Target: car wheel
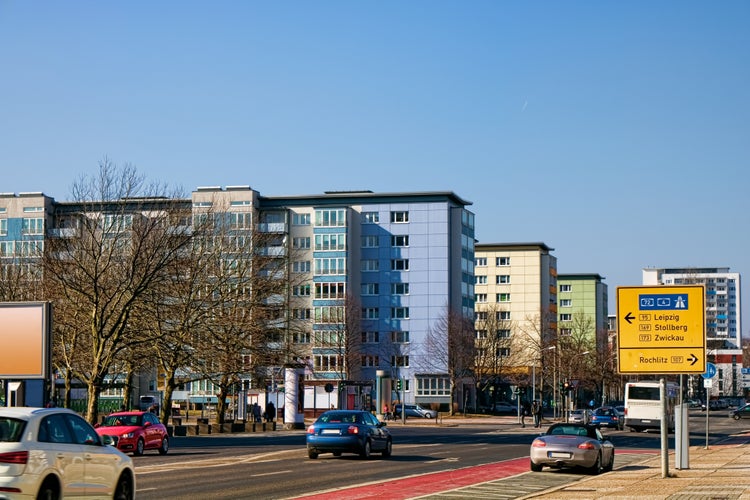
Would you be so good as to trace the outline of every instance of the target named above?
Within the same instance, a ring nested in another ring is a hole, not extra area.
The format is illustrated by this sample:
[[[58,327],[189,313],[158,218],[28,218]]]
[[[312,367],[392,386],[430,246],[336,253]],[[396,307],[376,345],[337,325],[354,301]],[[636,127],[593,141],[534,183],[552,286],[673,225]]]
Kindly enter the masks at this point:
[[[603,470],[606,472],[611,472],[613,469],[614,465],[614,461],[615,457],[614,456],[614,452],[613,452],[610,459],[609,463],[605,466]]]
[[[369,440],[365,440],[364,444],[360,453],[361,458],[369,459],[371,456],[371,444]]]
[[[59,486],[57,482],[54,478],[47,478],[42,484],[36,498],[38,500],[58,500],[60,497]]]
[[[531,471],[536,472],[541,472],[543,468],[543,465],[541,464],[535,464],[532,460],[530,463],[530,467]]]
[[[139,456],[143,455],[145,447],[144,440],[141,438],[139,438],[136,444],[136,446],[134,450],[134,454],[135,456]]]
[[[598,453],[596,461],[594,465],[588,469],[588,472],[593,475],[597,475],[601,473],[602,469],[601,453]]]
[[[430,419],[428,418],[433,418],[431,414],[429,413],[425,413],[424,417]]]
[[[164,455],[168,453],[169,447],[169,441],[167,437],[165,436],[162,441],[158,451],[159,451],[159,454]]]
[[[740,418],[741,418],[739,414],[734,414],[733,416],[734,420],[740,420]]]
[[[385,457],[390,457],[392,454],[392,441],[389,439],[386,443],[385,449],[382,452],[382,456]]]
[[[308,451],[308,457],[311,459],[317,459],[318,457],[318,453],[310,449]]]
[[[119,479],[114,493],[113,500],[133,500],[134,494],[132,484],[132,480],[128,477],[126,475],[122,475]]]

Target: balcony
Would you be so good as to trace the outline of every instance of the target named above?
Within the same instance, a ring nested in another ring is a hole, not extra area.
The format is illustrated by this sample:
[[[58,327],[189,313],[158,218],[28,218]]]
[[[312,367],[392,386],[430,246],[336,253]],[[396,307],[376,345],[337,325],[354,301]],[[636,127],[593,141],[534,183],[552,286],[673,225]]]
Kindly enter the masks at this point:
[[[263,233],[286,233],[287,229],[286,223],[258,223],[257,228],[258,232]]]

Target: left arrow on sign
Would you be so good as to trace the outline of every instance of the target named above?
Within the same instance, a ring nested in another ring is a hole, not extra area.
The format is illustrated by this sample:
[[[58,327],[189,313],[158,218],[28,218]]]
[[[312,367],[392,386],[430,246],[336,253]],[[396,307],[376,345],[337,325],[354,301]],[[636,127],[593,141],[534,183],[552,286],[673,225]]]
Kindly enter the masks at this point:
[[[630,312],[628,312],[624,319],[630,324],[632,324],[632,320],[636,319],[634,318],[636,317],[631,315],[633,314]]]

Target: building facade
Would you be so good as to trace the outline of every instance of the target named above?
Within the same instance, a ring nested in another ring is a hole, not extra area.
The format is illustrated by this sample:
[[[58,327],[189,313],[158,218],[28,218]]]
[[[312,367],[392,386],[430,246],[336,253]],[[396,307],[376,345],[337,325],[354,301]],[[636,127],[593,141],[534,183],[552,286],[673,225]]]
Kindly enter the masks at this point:
[[[642,270],[643,285],[649,286],[666,285],[687,285],[698,284],[705,287],[707,359],[717,366],[717,377],[710,391],[710,396],[739,396],[743,394],[742,379],[741,304],[740,274],[733,272],[727,267],[714,267],[710,268],[646,268]],[[703,391],[700,377],[692,377],[693,396],[699,397]]]
[[[450,192],[374,193],[369,191],[325,193],[318,195],[267,197],[247,186],[197,187],[188,199],[168,202],[192,213],[191,218],[176,223],[191,227],[210,215],[225,220],[235,242],[254,235],[263,254],[288,261],[287,272],[277,278],[289,280],[288,291],[277,299],[284,303],[284,314],[268,320],[268,326],[284,333],[278,337],[279,353],[294,353],[294,359],[278,358],[278,366],[269,368],[272,377],[281,375],[273,370],[289,363],[303,364],[308,383],[323,386],[333,382],[342,391],[339,382],[374,382],[377,371],[383,371],[392,379],[402,379],[403,401],[446,404],[451,400],[445,365],[448,361],[425,350],[425,338],[450,311],[474,318],[474,214],[466,209],[471,203]],[[42,257],[46,237],[64,235],[72,219],[66,215],[82,211],[74,202],[59,202],[41,193],[0,194],[0,266],[3,282],[10,283],[20,268],[38,273],[38,268],[26,264]],[[213,387],[206,380],[186,380],[185,391],[207,403],[214,397]],[[344,394],[339,402],[353,407],[368,404],[367,395],[356,394],[356,400]],[[159,380],[153,374],[143,382],[140,393],[158,390]],[[253,386],[252,373],[247,373],[245,386]],[[159,200],[154,198],[151,209],[158,210]],[[189,379],[191,370],[186,366],[182,375]],[[26,300],[21,295],[11,300]]]
[[[600,340],[605,339],[609,327],[608,320],[608,288],[603,277],[598,274],[592,273],[588,274],[558,274],[558,331],[560,335],[570,335],[574,324],[585,324],[592,337],[592,340],[596,340],[598,346]]]

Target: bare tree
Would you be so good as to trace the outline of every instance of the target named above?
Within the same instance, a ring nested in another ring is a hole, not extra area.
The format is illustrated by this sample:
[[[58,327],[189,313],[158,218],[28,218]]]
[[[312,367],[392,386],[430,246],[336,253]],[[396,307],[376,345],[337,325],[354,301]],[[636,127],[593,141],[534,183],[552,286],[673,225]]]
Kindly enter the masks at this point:
[[[147,292],[165,277],[165,269],[189,240],[169,228],[169,213],[179,202],[176,197],[165,197],[161,186],[147,184],[133,166],[118,167],[106,159],[100,162],[97,176],[83,177],[72,186],[74,204],[58,207],[58,219],[69,231],[49,239],[45,248],[44,270],[46,279],[54,283],[51,287],[62,294],[53,298],[56,317],[73,317],[80,311],[86,312],[85,341],[76,343],[86,351],[69,357],[81,363],[72,366],[76,376],[87,385],[87,419],[94,423],[98,417],[98,399],[110,369],[125,348],[142,340],[131,327],[132,313]],[[72,334],[73,330],[55,333]]]
[[[505,375],[510,362],[512,343],[512,332],[515,327],[513,322],[502,317],[502,312],[497,303],[492,303],[478,311],[475,323],[476,337],[475,341],[476,349],[476,357],[474,373],[475,383],[479,392],[484,393],[492,386],[497,387]],[[487,401],[492,404],[495,401]]]
[[[476,354],[474,327],[473,321],[459,312],[451,309],[446,309],[445,314],[437,320],[434,326],[427,333],[425,341],[425,354],[424,360],[425,368],[436,374],[446,373],[450,383],[451,403],[449,411],[450,415],[454,414],[453,403],[457,401],[457,389],[460,382],[465,379],[473,376],[473,372]]]

